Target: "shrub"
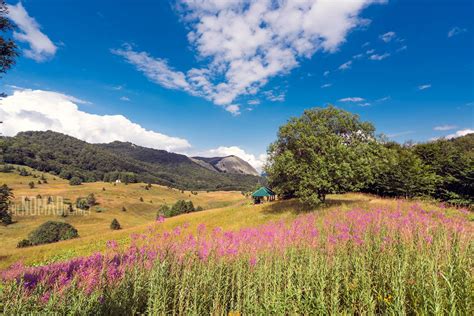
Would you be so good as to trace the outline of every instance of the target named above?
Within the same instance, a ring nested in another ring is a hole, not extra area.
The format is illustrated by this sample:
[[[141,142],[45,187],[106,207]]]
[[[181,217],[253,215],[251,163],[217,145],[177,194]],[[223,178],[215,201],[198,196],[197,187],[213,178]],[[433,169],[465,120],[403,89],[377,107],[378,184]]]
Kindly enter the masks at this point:
[[[32,245],[31,241],[27,239],[25,239],[21,240],[17,245],[17,248],[23,248],[27,247],[32,246]]]
[[[51,221],[48,221],[41,225],[35,230],[29,234],[29,240],[33,246],[35,245],[51,243],[63,240],[73,239],[78,237],[78,231],[71,225],[67,223]]]
[[[122,212],[126,212],[127,210],[123,205],[122,210]]]
[[[88,204],[90,208],[91,207],[97,204],[97,202],[94,194],[92,193],[90,193],[86,198],[87,204]]]
[[[144,201],[143,197],[141,197],[139,198],[140,202],[144,202]]]
[[[118,221],[116,221],[118,220],[114,218],[111,223],[110,228],[113,230],[120,230],[121,228],[121,227]]]
[[[157,218],[161,216],[169,217],[174,216],[171,213],[171,209],[168,205],[164,204],[159,207],[157,214]]]
[[[30,184],[28,184],[30,188],[31,189],[35,188],[35,184],[32,180],[31,182],[28,183]]]
[[[90,206],[89,205],[86,199],[82,197],[78,197],[76,201],[76,207],[80,209],[85,210],[89,209]]]
[[[9,173],[13,171],[14,169],[14,167],[10,165],[5,164],[0,167],[0,172],[7,173]]]
[[[69,182],[70,185],[80,185],[82,184],[82,180],[78,177],[72,177]]]
[[[30,174],[25,168],[21,168],[19,171],[19,175],[22,176],[29,176]]]

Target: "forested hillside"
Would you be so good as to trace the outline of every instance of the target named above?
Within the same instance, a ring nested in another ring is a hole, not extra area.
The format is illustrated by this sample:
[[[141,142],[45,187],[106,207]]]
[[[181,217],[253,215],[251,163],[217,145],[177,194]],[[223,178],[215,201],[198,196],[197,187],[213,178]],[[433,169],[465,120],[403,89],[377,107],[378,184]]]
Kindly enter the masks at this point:
[[[182,189],[195,190],[247,190],[253,187],[260,181],[259,177],[247,175],[227,174],[213,172],[192,162],[188,157],[163,151],[145,148],[126,143],[115,142],[110,144],[90,144],[73,137],[50,131],[45,132],[23,132],[14,137],[2,137],[0,146],[1,154],[0,160],[5,163],[24,165],[43,171],[52,173],[66,179],[77,177],[86,182],[91,182],[100,180],[109,181],[121,180],[127,182],[150,182]]]

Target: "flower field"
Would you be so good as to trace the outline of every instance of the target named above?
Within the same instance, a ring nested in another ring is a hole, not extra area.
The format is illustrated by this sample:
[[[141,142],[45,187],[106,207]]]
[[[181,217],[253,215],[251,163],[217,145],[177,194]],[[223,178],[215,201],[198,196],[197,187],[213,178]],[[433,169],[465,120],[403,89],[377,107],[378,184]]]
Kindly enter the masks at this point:
[[[218,228],[209,229],[203,224],[194,229],[185,224],[165,232],[160,229],[164,218],[160,218],[149,229],[147,233],[133,236],[131,246],[123,248],[114,241],[108,242],[106,252],[40,267],[27,267],[17,264],[2,272],[1,311],[8,314],[37,312],[83,314],[230,314],[379,314],[469,314],[474,309],[473,294],[473,227],[465,211],[457,210],[455,214],[445,212],[441,209],[428,209],[417,204],[400,201],[393,206],[307,213],[289,222],[279,221],[233,231],[224,231]]]

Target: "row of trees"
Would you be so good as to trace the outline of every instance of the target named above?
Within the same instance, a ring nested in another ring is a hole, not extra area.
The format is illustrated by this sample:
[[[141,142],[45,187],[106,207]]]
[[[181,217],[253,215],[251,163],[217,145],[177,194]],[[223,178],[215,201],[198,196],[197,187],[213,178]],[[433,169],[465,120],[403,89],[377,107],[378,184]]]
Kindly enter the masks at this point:
[[[195,207],[192,201],[178,200],[175,204],[171,206],[166,205],[161,205],[158,211],[157,217],[161,216],[168,217],[176,216],[182,214],[184,214],[203,210],[203,208],[199,206]]]
[[[376,136],[374,127],[371,123],[361,121],[357,115],[330,106],[326,108],[318,108],[307,110],[300,118],[293,118],[279,129],[277,141],[270,145],[268,152],[269,156],[265,170],[268,176],[270,186],[283,197],[299,197],[301,201],[315,206],[324,201],[327,194],[354,191],[362,191],[385,196],[410,198],[428,196],[459,205],[469,205],[474,203],[473,193],[474,173],[474,134],[451,140],[442,140],[416,145],[410,144],[402,145],[388,141],[382,136]]]

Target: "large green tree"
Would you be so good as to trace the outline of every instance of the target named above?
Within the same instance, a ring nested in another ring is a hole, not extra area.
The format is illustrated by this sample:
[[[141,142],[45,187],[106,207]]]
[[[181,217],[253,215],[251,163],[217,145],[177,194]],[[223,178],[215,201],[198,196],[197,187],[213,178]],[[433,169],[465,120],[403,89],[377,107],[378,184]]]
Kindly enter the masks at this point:
[[[317,108],[306,110],[301,117],[290,119],[288,123],[280,127],[277,140],[269,146],[267,163],[265,170],[268,176],[269,184],[277,193],[284,197],[297,197],[303,202],[314,205],[324,202],[327,194],[359,190],[373,180],[376,171],[373,167],[379,145],[374,135],[375,129],[371,123],[361,121],[358,116],[332,106],[324,108]]]

